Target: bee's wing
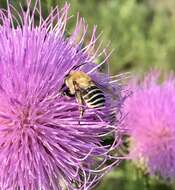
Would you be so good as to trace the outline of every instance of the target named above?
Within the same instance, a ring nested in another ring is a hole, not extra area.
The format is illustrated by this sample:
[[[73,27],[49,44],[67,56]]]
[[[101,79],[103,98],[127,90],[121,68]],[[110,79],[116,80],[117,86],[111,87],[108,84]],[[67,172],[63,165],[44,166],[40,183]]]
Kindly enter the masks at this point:
[[[105,93],[106,93],[112,96],[113,99],[115,99],[119,98],[119,94],[115,93],[112,88],[107,87],[102,85],[95,81],[93,81],[94,84]]]
[[[126,73],[119,74],[111,77],[109,78],[110,80],[108,84],[104,85],[103,85],[96,81],[93,81],[94,84],[104,92],[109,94],[114,98],[112,99],[116,99],[119,98],[120,94],[121,93],[117,93],[122,91],[120,90],[127,84],[127,80],[131,78],[131,76],[132,76],[130,72],[126,72]],[[119,89],[118,91],[114,92],[113,86],[115,89],[115,87]]]

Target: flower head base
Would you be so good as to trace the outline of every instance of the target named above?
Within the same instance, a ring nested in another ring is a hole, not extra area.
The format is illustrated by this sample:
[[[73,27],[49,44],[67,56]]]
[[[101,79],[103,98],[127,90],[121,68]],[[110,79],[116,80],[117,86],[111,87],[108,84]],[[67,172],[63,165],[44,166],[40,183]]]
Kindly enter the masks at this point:
[[[130,155],[133,160],[139,160],[144,161],[151,175],[158,175],[166,179],[175,179],[175,122],[174,118],[175,104],[175,83],[174,79],[169,79],[165,81],[161,84],[158,84],[158,75],[155,75],[155,73],[151,73],[148,77],[146,77],[143,83],[139,84],[135,83],[132,87],[134,92],[132,97],[126,100],[126,111],[129,113],[124,122],[132,141]]]
[[[110,77],[106,74],[100,74],[97,69],[102,63],[98,65],[94,64],[95,60],[100,54],[97,50],[93,55],[88,54],[94,47],[97,39],[95,36],[95,27],[90,42],[85,48],[79,48],[85,37],[87,27],[84,23],[83,19],[77,19],[77,24],[75,30],[69,38],[64,37],[65,29],[68,18],[68,12],[69,6],[66,4],[60,12],[57,8],[53,9],[49,16],[44,20],[41,14],[40,1],[37,1],[31,14],[30,11],[30,2],[26,11],[22,9],[20,14],[13,6],[9,5],[7,11],[0,10],[0,18],[2,23],[0,27],[0,136],[0,189],[6,190],[11,189],[15,190],[19,189],[32,190],[53,190],[63,189],[63,185],[70,189],[89,189],[94,186],[105,172],[109,170],[112,166],[118,163],[118,159],[110,156],[110,151],[117,147],[117,138],[111,146],[102,146],[102,138],[113,132],[118,121],[116,120],[112,122],[108,115],[112,112],[118,113],[122,100],[120,93],[120,88],[112,88]],[[59,94],[59,90],[64,82],[64,78],[74,66],[84,62],[87,64],[77,69],[82,70],[91,76],[95,80],[100,81],[101,85],[111,87],[113,92],[119,96],[116,101],[107,93],[105,94],[106,98],[106,104],[104,108],[98,109],[90,109],[86,108],[85,114],[80,121],[79,114],[78,104],[75,99],[67,99]],[[34,14],[39,14],[39,25],[34,22]],[[106,166],[106,162],[109,158],[113,163],[110,165]],[[77,41],[81,30],[82,34],[79,41]],[[14,26],[14,21],[18,24]]]

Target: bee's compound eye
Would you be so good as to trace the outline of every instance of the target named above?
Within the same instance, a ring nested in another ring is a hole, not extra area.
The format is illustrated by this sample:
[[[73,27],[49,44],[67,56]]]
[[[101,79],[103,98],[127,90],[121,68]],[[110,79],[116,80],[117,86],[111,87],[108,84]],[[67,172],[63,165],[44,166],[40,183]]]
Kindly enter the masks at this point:
[[[75,95],[73,94],[71,94],[70,90],[68,88],[66,89],[62,92],[63,96],[71,97],[75,97]]]

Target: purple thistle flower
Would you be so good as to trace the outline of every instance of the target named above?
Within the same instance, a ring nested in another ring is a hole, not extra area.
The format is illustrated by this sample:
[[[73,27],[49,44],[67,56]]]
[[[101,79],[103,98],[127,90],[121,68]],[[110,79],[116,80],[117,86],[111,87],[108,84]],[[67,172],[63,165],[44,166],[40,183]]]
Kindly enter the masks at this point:
[[[162,177],[165,179],[175,179],[175,121],[174,117],[175,109],[175,80],[171,78],[160,83],[159,79],[159,75],[155,73],[151,73],[140,83],[136,82],[131,85],[133,92],[132,96],[126,100],[125,110],[128,114],[124,121],[124,126],[128,129],[128,133],[131,138],[130,157],[135,161],[141,160],[138,163],[144,164],[151,175],[157,175]]]
[[[98,72],[98,68],[105,62],[108,57],[100,64],[96,66],[95,61],[104,52],[95,51],[93,54],[89,53],[95,46],[97,39],[95,36],[96,28],[94,28],[90,43],[85,47],[81,49],[79,47],[85,39],[87,28],[82,18],[78,19],[74,32],[67,39],[64,34],[68,18],[68,11],[69,7],[67,4],[60,10],[56,8],[52,10],[49,16],[44,20],[41,14],[41,10],[40,1],[36,1],[31,13],[30,4],[29,2],[25,12],[21,7],[21,13],[8,3],[8,11],[0,10],[0,19],[2,24],[0,26],[0,131],[0,189],[24,190],[55,190],[64,189],[63,185],[68,189],[91,189],[110,168],[118,163],[118,158],[111,156],[109,152],[117,148],[119,136],[117,136],[112,145],[103,146],[102,138],[113,133],[118,122],[118,119],[112,122],[109,116],[111,112],[116,114],[119,112],[123,99],[120,94],[121,90],[119,86],[114,86],[108,74],[103,74]],[[79,119],[79,114],[78,104],[75,99],[67,99],[59,94],[59,90],[64,82],[64,76],[75,66],[85,62],[86,64],[78,69],[82,70],[91,76],[95,81],[100,82],[101,85],[111,87],[113,93],[118,95],[116,101],[106,92],[106,106],[102,109],[90,109],[86,108],[83,118]],[[34,15],[39,14],[39,21],[38,26],[34,20]],[[110,164],[106,166],[106,161],[110,159]],[[78,36],[81,39],[77,42]]]

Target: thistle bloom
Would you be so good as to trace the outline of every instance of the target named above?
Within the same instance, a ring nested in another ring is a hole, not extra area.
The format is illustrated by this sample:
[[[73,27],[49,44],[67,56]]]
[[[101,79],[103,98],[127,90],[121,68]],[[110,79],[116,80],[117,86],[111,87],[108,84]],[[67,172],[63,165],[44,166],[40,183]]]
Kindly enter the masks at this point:
[[[162,83],[158,82],[159,77],[156,73],[152,73],[147,76],[143,82],[139,84],[137,82],[132,86],[133,92],[132,96],[126,100],[126,104],[125,111],[129,114],[125,119],[124,123],[128,130],[128,132],[131,138],[131,144],[130,155],[132,159],[136,161],[140,160],[147,167],[148,171],[151,175],[157,175],[162,177],[165,179],[175,179],[175,121],[174,117],[175,109],[175,80],[170,78]]]
[[[75,29],[69,37],[65,37],[65,29],[68,18],[69,6],[66,4],[60,11],[56,8],[52,10],[49,16],[45,20],[41,14],[41,10],[40,1],[37,1],[32,10],[29,2],[25,12],[22,8],[20,13],[12,6],[8,4],[8,11],[0,10],[0,18],[1,22],[0,29],[0,134],[0,189],[7,190],[57,190],[65,188],[70,189],[91,189],[101,177],[106,172],[114,165],[118,163],[118,159],[110,155],[110,152],[118,146],[118,138],[117,136],[112,145],[103,145],[102,138],[113,132],[118,120],[111,123],[111,119],[107,116],[112,112],[118,113],[123,99],[120,94],[121,89],[113,86],[108,74],[102,74],[98,72],[98,67],[104,63],[96,65],[94,60],[104,53],[96,51],[92,54],[96,41],[95,32],[96,28],[94,28],[91,39],[88,45],[81,49],[80,46],[84,40],[86,35],[87,27],[82,19],[78,17]],[[64,82],[64,76],[75,66],[81,63],[87,63],[83,66],[78,68],[88,74],[101,85],[111,87],[112,91],[118,95],[116,101],[106,92],[106,104],[104,108],[98,109],[90,109],[86,108],[83,118],[79,120],[79,114],[78,104],[74,98],[68,99],[59,94],[59,90]],[[34,18],[38,14],[39,20],[36,24]],[[107,166],[106,161],[110,159],[111,164]]]

